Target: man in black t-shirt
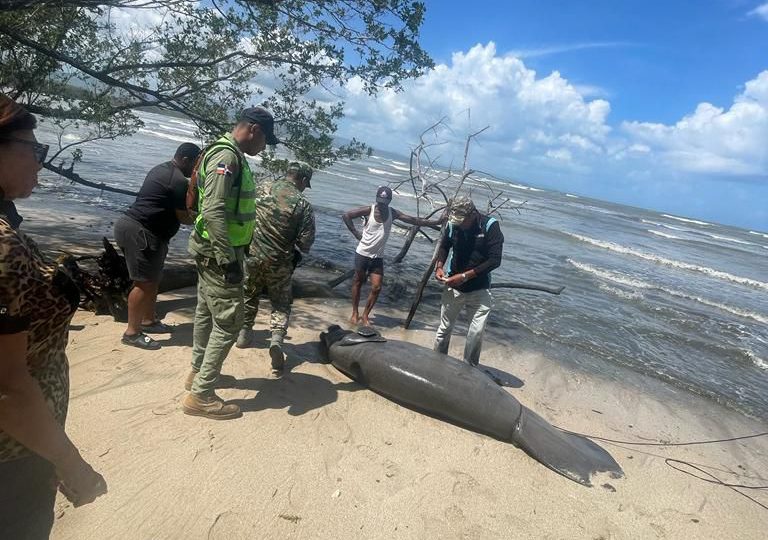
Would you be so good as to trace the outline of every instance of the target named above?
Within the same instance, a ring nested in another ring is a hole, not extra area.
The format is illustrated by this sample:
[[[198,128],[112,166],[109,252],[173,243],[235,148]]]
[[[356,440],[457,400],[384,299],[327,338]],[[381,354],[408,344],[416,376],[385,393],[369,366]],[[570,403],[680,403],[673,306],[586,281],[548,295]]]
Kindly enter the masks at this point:
[[[187,211],[185,198],[190,174],[201,150],[194,143],[183,143],[177,150],[173,160],[156,166],[148,173],[135,201],[122,217],[115,224],[114,233],[116,241],[124,253],[130,277],[135,284],[128,296],[128,326],[122,338],[124,344],[152,350],[159,349],[161,345],[146,334],[170,333],[170,327],[158,320],[155,313],[155,303],[160,279],[170,240],[178,231],[181,223],[192,224],[193,218]]]
[[[471,313],[472,319],[468,329],[463,358],[469,365],[478,366],[486,322],[492,307],[492,298],[490,292],[490,272],[501,265],[504,238],[496,218],[479,213],[471,199],[461,196],[451,202],[448,219],[449,224],[441,240],[436,266],[435,278],[445,285],[441,303],[440,323],[435,337],[434,350],[447,354],[452,331],[459,313],[466,306]]]

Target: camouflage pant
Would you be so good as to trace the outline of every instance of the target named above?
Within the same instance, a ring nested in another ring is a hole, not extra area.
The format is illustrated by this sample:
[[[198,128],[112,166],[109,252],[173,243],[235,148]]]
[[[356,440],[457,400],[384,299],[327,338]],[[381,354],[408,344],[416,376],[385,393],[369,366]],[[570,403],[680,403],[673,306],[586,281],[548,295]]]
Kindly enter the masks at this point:
[[[265,290],[270,301],[272,308],[270,320],[270,330],[285,335],[287,331],[292,301],[292,279],[293,267],[290,263],[286,265],[279,265],[260,261],[254,258],[247,258],[246,263],[246,274],[244,295],[245,303],[243,328],[252,328],[259,308],[259,297]]]
[[[223,363],[236,338],[242,324],[243,310],[243,284],[232,285],[225,282],[223,271],[213,258],[200,257],[195,260],[198,274],[198,297],[194,320],[192,360],[192,368],[199,373],[195,378],[192,387],[192,393],[203,394],[212,392]]]

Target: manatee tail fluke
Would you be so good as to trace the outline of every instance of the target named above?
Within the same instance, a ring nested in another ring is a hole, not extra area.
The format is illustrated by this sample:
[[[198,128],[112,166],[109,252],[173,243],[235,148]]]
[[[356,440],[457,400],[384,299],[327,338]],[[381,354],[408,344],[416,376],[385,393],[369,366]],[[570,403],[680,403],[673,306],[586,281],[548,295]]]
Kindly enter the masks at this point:
[[[622,477],[624,473],[619,465],[607,451],[592,441],[585,437],[563,431],[553,426],[540,416],[523,406],[522,411],[516,425],[512,438],[512,442],[542,464],[562,475],[583,485],[590,486],[592,476],[599,473],[607,473],[614,478]]]

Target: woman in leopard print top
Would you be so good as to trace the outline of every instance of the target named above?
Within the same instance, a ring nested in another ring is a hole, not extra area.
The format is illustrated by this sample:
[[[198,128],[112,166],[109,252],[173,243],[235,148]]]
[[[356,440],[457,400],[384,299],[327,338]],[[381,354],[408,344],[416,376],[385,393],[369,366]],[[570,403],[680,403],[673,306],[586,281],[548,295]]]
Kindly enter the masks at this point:
[[[34,136],[35,118],[12,100],[0,94],[0,352],[0,503],[0,536],[7,538],[48,538],[53,521],[53,509],[57,485],[76,507],[89,502],[107,491],[104,479],[85,462],[64,431],[69,395],[68,363],[65,354],[69,324],[79,302],[79,292],[68,276],[43,257],[33,242],[16,228],[22,221],[11,201],[29,196],[37,183],[37,174],[45,158],[47,146],[37,143]]]

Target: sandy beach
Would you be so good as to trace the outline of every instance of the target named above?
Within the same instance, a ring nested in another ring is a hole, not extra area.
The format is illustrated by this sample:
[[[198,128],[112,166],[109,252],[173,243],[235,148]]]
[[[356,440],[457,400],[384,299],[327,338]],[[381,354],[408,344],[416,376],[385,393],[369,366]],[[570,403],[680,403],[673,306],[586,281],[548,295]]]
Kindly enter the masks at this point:
[[[68,351],[71,368],[71,398],[67,431],[86,457],[106,478],[110,492],[90,505],[75,509],[61,496],[57,502],[53,539],[394,538],[764,538],[768,525],[768,510],[728,487],[707,483],[666,465],[666,457],[694,463],[729,483],[767,485],[768,437],[694,446],[647,447],[601,442],[624,468],[624,479],[595,478],[591,489],[553,473],[515,447],[404,408],[360,386],[319,359],[318,334],[330,324],[343,322],[349,313],[346,298],[296,300],[287,344],[288,372],[281,380],[270,379],[266,348],[233,349],[224,365],[220,396],[236,401],[244,410],[243,418],[223,423],[182,415],[183,380],[189,369],[194,289],[184,289],[163,294],[157,309],[176,330],[158,352],[144,351],[119,344],[123,325],[81,310],[72,321]],[[619,384],[573,371],[544,356],[512,344],[489,341],[484,349],[483,364],[496,368],[502,360],[516,366],[511,375],[522,383],[506,390],[553,424],[570,430],[623,441],[678,442],[729,438],[768,430],[766,422],[755,421],[703,399],[669,390],[663,399],[639,392],[630,382]],[[34,213],[40,201],[21,206],[26,218],[23,228],[49,250],[85,243],[90,228],[97,237],[108,229],[103,215],[89,216],[81,205],[69,230],[56,228],[57,235],[46,233],[46,219]],[[413,330],[401,330],[406,307],[381,306],[374,322],[385,336],[430,346],[436,322],[417,318]],[[766,491],[740,490],[768,507]],[[264,329],[269,306],[266,301],[257,321],[257,331]],[[459,355],[464,341],[458,336],[452,344],[452,354]]]

